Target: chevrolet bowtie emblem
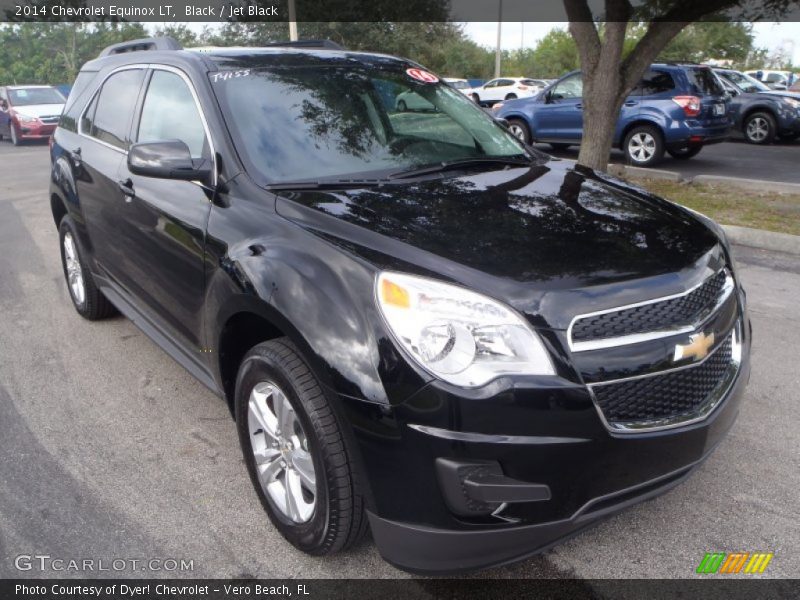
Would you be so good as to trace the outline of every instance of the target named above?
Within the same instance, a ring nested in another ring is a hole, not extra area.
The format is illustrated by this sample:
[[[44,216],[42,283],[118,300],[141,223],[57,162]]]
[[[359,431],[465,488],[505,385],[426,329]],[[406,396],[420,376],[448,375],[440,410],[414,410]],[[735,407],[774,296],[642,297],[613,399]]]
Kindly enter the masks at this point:
[[[707,356],[710,348],[713,346],[715,338],[714,333],[706,334],[701,332],[690,336],[690,343],[683,345],[676,345],[673,359],[675,362],[687,358],[691,358],[696,361],[701,360]]]

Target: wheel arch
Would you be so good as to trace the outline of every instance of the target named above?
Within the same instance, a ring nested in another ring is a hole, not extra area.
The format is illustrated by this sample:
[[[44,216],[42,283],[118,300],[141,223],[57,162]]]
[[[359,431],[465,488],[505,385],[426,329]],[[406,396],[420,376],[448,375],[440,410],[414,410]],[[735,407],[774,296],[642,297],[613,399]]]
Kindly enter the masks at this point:
[[[666,141],[662,126],[654,120],[640,117],[634,120],[623,128],[620,134],[620,137],[618,141],[618,148],[624,151],[624,146],[625,140],[632,129],[641,126],[648,126],[653,127],[658,130],[658,132],[661,137],[662,142]]]

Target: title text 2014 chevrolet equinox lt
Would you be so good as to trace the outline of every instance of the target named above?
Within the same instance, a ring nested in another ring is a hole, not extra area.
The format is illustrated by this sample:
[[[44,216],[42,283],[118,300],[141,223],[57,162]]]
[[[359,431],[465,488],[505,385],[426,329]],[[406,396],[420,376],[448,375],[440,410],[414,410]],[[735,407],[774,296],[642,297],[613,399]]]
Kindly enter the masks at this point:
[[[122,311],[172,357],[231,404],[251,481],[273,524],[294,546],[317,556],[345,549],[360,538],[369,524],[380,553],[394,565],[416,572],[451,572],[505,563],[532,554],[629,505],[659,494],[685,479],[724,437],[734,421],[749,373],[750,330],[744,298],[724,235],[712,221],[608,176],[542,155],[526,146],[469,100],[414,63],[385,55],[346,52],[326,46],[187,51],[164,39],[109,49],[82,68],[53,141],[51,200],[69,290],[77,312],[91,320]],[[415,92],[435,108],[418,112],[397,110],[397,95]]]

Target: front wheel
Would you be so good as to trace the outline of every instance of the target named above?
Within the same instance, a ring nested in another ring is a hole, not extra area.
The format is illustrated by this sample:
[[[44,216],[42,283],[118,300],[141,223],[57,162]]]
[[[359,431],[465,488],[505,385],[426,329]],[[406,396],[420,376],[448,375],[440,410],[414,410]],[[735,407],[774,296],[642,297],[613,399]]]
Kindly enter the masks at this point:
[[[513,93],[510,93],[506,95],[505,98],[506,101],[510,100],[517,99],[517,95]]]
[[[338,421],[319,384],[294,345],[285,337],[257,345],[248,352],[239,369],[236,386],[236,418],[240,441],[249,474],[261,502],[273,524],[291,544],[309,554],[324,555],[348,548],[365,534],[367,524],[363,498],[360,492],[353,462]]]
[[[668,149],[667,151],[673,158],[680,159],[689,159],[695,156],[702,150],[702,146],[689,146],[682,148],[678,148]]]
[[[746,141],[753,144],[762,145],[771,143],[774,139],[776,134],[776,125],[774,117],[770,114],[766,112],[757,112],[748,116],[743,125],[743,130]]]
[[[406,102],[402,100],[401,100],[397,103],[397,107],[398,111],[402,112],[406,112],[408,108]]]
[[[526,123],[520,119],[512,118],[508,120],[508,129],[510,133],[525,144],[531,144],[531,135],[530,130]]]
[[[480,98],[478,94],[477,93],[473,93],[471,96],[472,100],[477,104],[480,104]]]
[[[635,127],[627,134],[623,146],[628,164],[641,167],[648,167],[657,163],[662,160],[664,153],[664,145],[660,131],[656,128],[651,126],[644,125]]]

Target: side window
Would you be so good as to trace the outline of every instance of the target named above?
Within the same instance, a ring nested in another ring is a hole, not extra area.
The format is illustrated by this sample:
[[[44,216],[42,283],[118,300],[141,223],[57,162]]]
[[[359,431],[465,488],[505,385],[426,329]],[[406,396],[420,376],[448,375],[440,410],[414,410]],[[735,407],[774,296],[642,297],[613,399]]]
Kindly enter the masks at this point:
[[[80,131],[84,133],[91,133],[92,125],[94,121],[94,115],[96,107],[98,97],[96,94],[87,108],[84,112],[80,120]]]
[[[499,80],[492,80],[484,84],[484,88],[492,88],[497,86],[499,82]]]
[[[94,117],[89,131],[91,136],[118,148],[126,150],[128,143],[128,134],[133,113],[138,97],[143,77],[143,71],[139,69],[121,71],[114,74],[105,81],[97,99],[94,109]],[[91,105],[87,114],[93,109]],[[82,131],[87,131],[82,125]]]
[[[667,72],[655,70],[650,70],[644,76],[640,85],[642,95],[646,96],[664,93],[671,91],[675,89],[675,83],[671,75]]]
[[[582,77],[580,73],[577,73],[564,79],[553,88],[552,95],[552,99],[573,99],[582,97]]]
[[[137,142],[147,142],[173,140],[180,140],[186,143],[190,150],[193,158],[201,158],[206,153],[207,143],[203,123],[193,96],[185,81],[177,74],[167,71],[155,70],[153,74],[144,100],[137,138]]]
[[[497,86],[498,87],[507,87],[513,85],[513,80],[506,79],[502,79],[498,81]]]

